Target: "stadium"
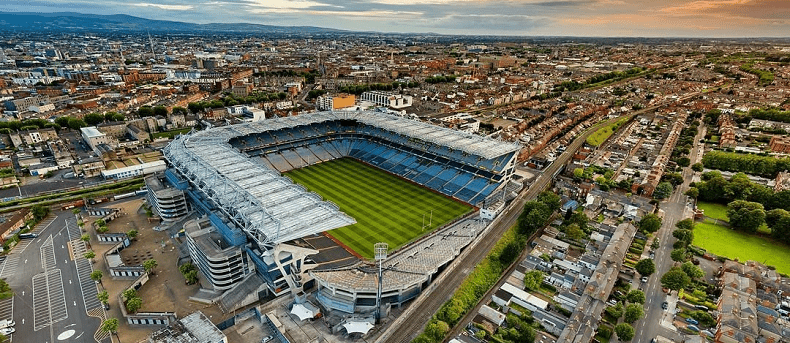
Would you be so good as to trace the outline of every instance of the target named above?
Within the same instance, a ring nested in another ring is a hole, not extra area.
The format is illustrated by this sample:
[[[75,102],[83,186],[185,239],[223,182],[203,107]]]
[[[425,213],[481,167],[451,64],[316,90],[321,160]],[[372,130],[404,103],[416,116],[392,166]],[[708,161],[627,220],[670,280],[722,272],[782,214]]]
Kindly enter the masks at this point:
[[[492,198],[500,197],[510,190],[519,146],[385,113],[369,111],[323,112],[213,128],[180,136],[163,150],[169,167],[164,180],[183,192],[203,219],[184,227],[192,259],[217,292],[224,292],[218,301],[224,309],[232,308],[262,287],[275,296],[290,291],[299,298],[306,291],[317,287],[316,298],[324,308],[350,313],[368,310],[375,305],[377,276],[366,259],[372,258],[373,242],[389,243],[390,257],[384,262],[383,304],[398,305],[413,298],[483,229],[476,213]],[[328,259],[320,256],[326,247],[305,244],[307,238],[322,233],[359,258],[352,264],[315,263]]]

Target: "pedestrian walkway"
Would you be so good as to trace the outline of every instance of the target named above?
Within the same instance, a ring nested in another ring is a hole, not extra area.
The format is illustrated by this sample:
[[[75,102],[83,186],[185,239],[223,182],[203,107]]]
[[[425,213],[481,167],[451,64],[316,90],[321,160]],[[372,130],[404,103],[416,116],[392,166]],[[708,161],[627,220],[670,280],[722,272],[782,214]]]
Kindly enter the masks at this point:
[[[69,240],[75,240],[80,238],[81,236],[81,231],[78,225],[77,224],[77,219],[73,217],[70,217],[65,220],[65,225],[66,227]]]
[[[61,272],[58,268],[37,275],[32,278],[33,286],[34,332],[43,329],[55,323],[68,318],[68,314],[65,299]]]
[[[72,255],[72,260],[76,260],[84,258],[84,254],[88,251],[87,246],[85,242],[81,240],[73,240],[68,242],[69,246],[69,250]]]
[[[75,260],[78,278],[86,310],[89,314],[92,309],[103,307],[97,296],[98,292],[96,283],[90,277],[90,275],[93,271],[91,263],[89,260],[83,258],[79,258]]]

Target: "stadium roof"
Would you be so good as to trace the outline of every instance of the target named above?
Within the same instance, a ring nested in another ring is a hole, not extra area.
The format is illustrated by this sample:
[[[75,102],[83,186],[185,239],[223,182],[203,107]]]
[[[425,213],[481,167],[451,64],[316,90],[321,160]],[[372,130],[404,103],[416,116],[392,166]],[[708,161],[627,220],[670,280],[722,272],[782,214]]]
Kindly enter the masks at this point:
[[[232,220],[260,244],[272,245],[313,234],[356,223],[354,219],[339,211],[338,207],[330,202],[322,201],[320,196],[297,184],[249,158],[221,140],[208,140],[194,139],[196,135],[179,137],[166,147],[165,156],[180,173],[189,179]]]
[[[261,244],[271,245],[353,224],[356,220],[341,212],[335,204],[324,200],[317,194],[313,193],[237,150],[228,143],[231,138],[263,132],[341,119],[358,121],[376,127],[490,159],[519,150],[519,145],[478,136],[388,114],[368,111],[342,111],[338,112],[320,112],[215,128],[179,136],[164,149],[165,157],[175,169],[188,178],[233,221]]]
[[[340,119],[353,120],[369,125],[400,134],[482,157],[488,159],[492,159],[513,152],[518,151],[521,147],[516,143],[502,141],[442,127],[381,112],[365,111],[325,111],[261,121],[221,127],[209,130],[211,136],[218,132],[229,139],[233,137],[248,135],[260,132],[270,131]],[[200,131],[197,135],[209,135]]]

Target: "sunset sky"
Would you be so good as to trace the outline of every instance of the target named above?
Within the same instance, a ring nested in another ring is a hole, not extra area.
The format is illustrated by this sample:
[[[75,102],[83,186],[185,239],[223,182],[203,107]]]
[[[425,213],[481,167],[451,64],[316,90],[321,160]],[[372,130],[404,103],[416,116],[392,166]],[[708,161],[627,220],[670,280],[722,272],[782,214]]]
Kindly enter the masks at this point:
[[[790,37],[790,0],[498,0],[208,0],[142,0],[147,2],[126,1],[62,0],[33,1],[1,0],[0,11],[27,12],[75,12],[101,14],[127,14],[147,18],[201,23],[220,22],[245,22],[275,25],[298,26],[302,25],[354,30],[392,32],[430,32],[448,34],[522,35],[539,36],[624,36],[671,37]]]

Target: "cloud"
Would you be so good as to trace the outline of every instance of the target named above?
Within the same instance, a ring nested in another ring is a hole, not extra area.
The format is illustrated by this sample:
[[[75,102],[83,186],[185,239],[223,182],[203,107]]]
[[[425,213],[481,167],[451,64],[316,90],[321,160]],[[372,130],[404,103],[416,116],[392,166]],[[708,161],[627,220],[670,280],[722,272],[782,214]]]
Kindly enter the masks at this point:
[[[190,5],[171,5],[163,4],[141,3],[135,3],[130,5],[133,5],[131,6],[146,7],[153,7],[165,10],[186,11],[193,9],[194,7]]]
[[[790,1],[783,0],[697,0],[682,5],[663,8],[659,11],[673,16],[693,16],[698,15],[711,16],[744,17],[758,19],[781,19],[790,17]]]
[[[304,9],[316,7],[343,7],[309,0],[250,0],[246,3],[251,6],[268,8],[275,9]]]

